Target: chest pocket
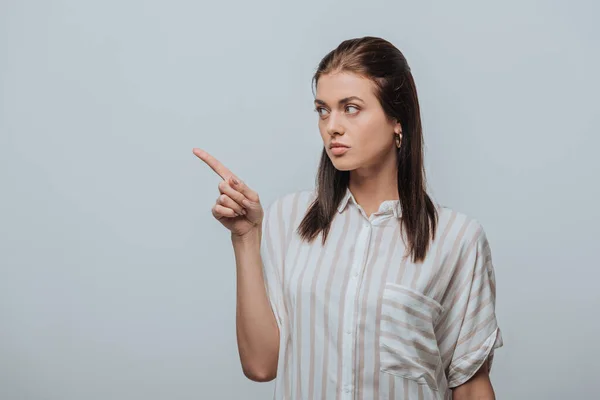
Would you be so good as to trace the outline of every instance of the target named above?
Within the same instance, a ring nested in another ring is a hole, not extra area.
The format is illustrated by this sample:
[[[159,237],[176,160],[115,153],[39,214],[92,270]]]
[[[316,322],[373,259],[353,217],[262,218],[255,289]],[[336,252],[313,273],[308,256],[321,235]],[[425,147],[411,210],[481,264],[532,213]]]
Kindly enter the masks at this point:
[[[380,326],[380,371],[412,380],[426,385],[433,390],[438,390],[437,379],[438,374],[442,372],[441,359],[434,330],[435,323],[443,311],[442,306],[434,300],[416,291],[404,286],[388,282],[385,286],[383,292]]]

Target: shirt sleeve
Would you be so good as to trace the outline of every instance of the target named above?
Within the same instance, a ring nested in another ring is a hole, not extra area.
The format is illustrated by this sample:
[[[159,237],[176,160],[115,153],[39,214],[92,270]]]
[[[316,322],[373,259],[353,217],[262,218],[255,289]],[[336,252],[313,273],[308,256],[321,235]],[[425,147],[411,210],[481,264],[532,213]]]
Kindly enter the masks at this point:
[[[287,315],[284,298],[283,285],[283,271],[285,252],[286,239],[285,234],[285,225],[283,219],[283,205],[281,199],[277,199],[265,210],[262,225],[262,235],[260,249],[261,256],[263,264],[263,273],[266,291],[275,317],[280,331],[280,336],[283,338],[287,329]]]
[[[504,345],[495,312],[496,286],[495,277],[490,246],[486,234],[482,227],[479,225],[472,247],[466,249],[465,258],[461,270],[467,277],[464,296],[461,295],[451,311],[454,316],[453,321],[460,326],[457,338],[447,371],[449,388],[453,388],[464,383],[474,375],[487,360],[490,369],[493,360],[494,350]]]

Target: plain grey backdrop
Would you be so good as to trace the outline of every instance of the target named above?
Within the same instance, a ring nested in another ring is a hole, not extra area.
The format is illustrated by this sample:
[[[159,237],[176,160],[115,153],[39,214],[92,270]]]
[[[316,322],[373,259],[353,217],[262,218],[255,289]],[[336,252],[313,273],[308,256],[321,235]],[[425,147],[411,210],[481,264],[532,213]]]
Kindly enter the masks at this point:
[[[2,1],[0,7],[0,400],[213,399],[271,399],[272,383],[251,383],[241,372],[235,338],[235,265],[228,232],[211,216],[220,178],[191,153],[194,146],[211,152],[260,193],[265,207],[281,194],[312,187],[322,147],[312,103],[311,78],[319,59],[345,39],[367,35],[385,37],[405,53],[417,83],[422,110],[430,191],[436,200],[481,220],[492,245],[497,282],[497,312],[506,345],[497,351],[492,378],[499,400],[599,399],[600,316],[599,114],[600,29],[597,23],[600,6],[592,1],[319,1],[196,2],[190,1]]]

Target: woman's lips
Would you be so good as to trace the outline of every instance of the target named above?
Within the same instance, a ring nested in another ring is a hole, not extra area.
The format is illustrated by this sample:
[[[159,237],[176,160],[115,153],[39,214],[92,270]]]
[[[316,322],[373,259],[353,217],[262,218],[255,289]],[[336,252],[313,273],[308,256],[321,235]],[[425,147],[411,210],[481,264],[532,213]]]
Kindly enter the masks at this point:
[[[346,147],[341,147],[341,146],[339,147],[333,147],[331,150],[332,153],[337,156],[345,154],[350,148]]]

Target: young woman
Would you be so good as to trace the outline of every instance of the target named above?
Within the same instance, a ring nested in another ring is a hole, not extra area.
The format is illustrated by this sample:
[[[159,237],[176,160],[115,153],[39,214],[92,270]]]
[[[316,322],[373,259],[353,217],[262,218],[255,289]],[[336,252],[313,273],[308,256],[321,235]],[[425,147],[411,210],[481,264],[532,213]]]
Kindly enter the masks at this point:
[[[319,129],[324,144],[316,188],[279,196],[263,213],[258,194],[206,152],[195,148],[194,153],[224,178],[219,185],[220,196],[211,212],[230,231],[237,265],[237,339],[243,372],[252,380],[267,381],[276,378],[275,399],[480,399],[495,399],[488,374],[495,349],[503,345],[495,314],[495,281],[488,239],[479,221],[436,203],[427,195],[423,161],[423,138],[416,88],[406,59],[396,47],[381,38],[366,37],[345,41],[321,60],[314,78]]]

